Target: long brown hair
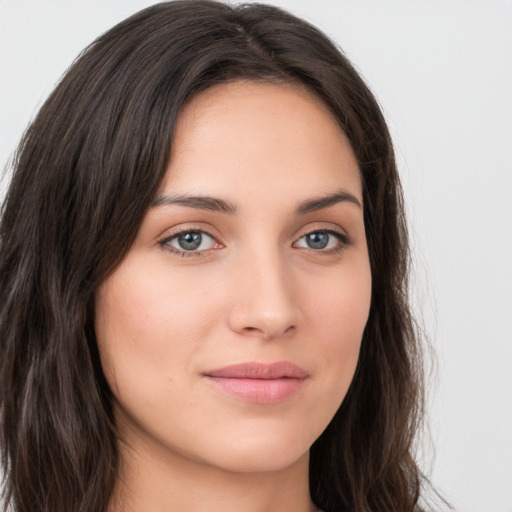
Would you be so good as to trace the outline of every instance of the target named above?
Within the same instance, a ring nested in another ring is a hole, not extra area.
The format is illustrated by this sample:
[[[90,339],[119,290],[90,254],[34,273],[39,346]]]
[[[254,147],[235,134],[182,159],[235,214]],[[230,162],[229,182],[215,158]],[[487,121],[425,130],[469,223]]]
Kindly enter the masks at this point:
[[[376,512],[416,510],[423,477],[413,458],[412,445],[423,413],[421,352],[407,298],[408,244],[402,196],[390,135],[375,98],[340,50],[316,28],[275,7],[260,5],[229,6],[211,1],[179,1],[155,5],[125,20],[91,44],[71,67],[26,132],[15,155],[13,178],[3,206],[0,228],[0,274],[1,446],[5,481],[4,498],[18,512],[105,512],[117,473],[118,453],[111,394],[101,371],[94,330],[93,306],[96,290],[129,250],[145,213],[154,198],[168,163],[175,123],[181,107],[190,96],[214,84],[240,79],[271,82],[302,82],[329,106],[353,147],[362,176],[364,208],[373,285],[370,315],[364,334],[358,367],[349,392],[331,423],[311,448],[310,487],[314,504],[327,511]]]

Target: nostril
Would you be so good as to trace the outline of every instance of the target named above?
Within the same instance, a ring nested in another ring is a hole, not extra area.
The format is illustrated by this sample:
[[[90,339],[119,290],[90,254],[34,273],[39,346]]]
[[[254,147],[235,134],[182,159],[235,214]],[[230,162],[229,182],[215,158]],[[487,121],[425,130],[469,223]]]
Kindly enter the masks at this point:
[[[291,335],[295,331],[296,327],[295,325],[291,325],[283,331],[279,332],[270,332],[272,331],[267,329],[248,326],[243,328],[243,332],[247,334],[263,335],[264,339],[271,339],[280,336],[285,335],[283,336]]]

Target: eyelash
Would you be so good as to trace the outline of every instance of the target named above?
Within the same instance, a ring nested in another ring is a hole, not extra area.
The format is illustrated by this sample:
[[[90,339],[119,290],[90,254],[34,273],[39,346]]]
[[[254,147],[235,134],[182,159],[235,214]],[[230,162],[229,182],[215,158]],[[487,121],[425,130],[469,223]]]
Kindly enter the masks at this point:
[[[213,249],[207,249],[199,251],[195,250],[181,250],[169,245],[171,241],[182,235],[189,233],[197,233],[211,237],[218,245],[219,243],[212,234],[202,229],[186,228],[162,239],[157,242],[161,247],[170,252],[181,257],[201,256],[204,252]],[[331,254],[339,254],[352,243],[350,238],[346,235],[337,231],[326,229],[314,229],[303,234],[293,245],[294,246],[305,237],[312,234],[317,233],[327,234],[336,238],[338,242],[335,247],[327,249],[316,249],[304,247],[298,247],[301,249],[305,249],[314,253],[318,253],[326,255]]]
[[[317,233],[326,234],[333,237],[337,239],[338,244],[337,242],[336,246],[328,249],[323,249],[303,248],[316,253],[320,253],[324,255],[337,254],[341,253],[345,249],[351,244],[350,238],[345,234],[341,233],[337,231],[326,229],[315,229],[306,233],[304,233],[295,243],[294,241],[294,245],[304,238],[310,235]]]
[[[189,233],[198,233],[202,235],[206,235],[211,238],[217,243],[219,243],[213,235],[202,229],[194,228],[187,228],[178,231],[158,241],[158,244],[166,250],[172,253],[181,257],[201,256],[206,250],[199,251],[195,250],[181,250],[169,245],[171,241],[182,235]]]

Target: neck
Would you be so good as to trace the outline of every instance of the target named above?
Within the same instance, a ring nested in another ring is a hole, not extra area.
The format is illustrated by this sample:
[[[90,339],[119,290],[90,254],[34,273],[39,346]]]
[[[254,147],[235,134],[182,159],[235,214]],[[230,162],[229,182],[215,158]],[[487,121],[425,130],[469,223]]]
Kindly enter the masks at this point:
[[[189,459],[175,453],[165,453],[150,446],[130,446],[120,443],[120,475],[109,506],[109,512],[134,512],[142,510],[153,512],[168,512],[172,511],[189,512],[274,512],[311,512],[317,510],[310,500],[308,474],[309,457],[308,453],[289,466],[279,470],[251,472],[234,472]]]

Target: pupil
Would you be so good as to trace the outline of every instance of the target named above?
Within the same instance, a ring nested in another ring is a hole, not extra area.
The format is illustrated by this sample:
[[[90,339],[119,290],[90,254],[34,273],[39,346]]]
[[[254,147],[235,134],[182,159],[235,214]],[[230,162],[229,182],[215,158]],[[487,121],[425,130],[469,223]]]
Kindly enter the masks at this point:
[[[202,241],[202,237],[201,233],[197,232],[190,232],[178,236],[178,241],[179,245],[182,249],[187,250],[192,250],[196,249],[200,246]]]
[[[314,232],[307,235],[307,243],[310,248],[317,249],[322,249],[326,247],[328,243],[329,237],[327,233],[318,232]]]

